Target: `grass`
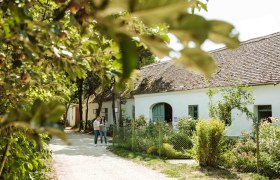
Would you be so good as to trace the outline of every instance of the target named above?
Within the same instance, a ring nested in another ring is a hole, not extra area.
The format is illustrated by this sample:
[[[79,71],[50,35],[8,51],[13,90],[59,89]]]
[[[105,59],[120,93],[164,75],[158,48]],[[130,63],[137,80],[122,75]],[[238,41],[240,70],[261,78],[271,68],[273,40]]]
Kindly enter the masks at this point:
[[[179,164],[172,164],[167,161],[156,156],[140,153],[130,151],[123,148],[119,147],[110,146],[108,149],[114,153],[120,156],[131,160],[135,162],[149,167],[153,169],[161,172],[172,178],[176,178],[181,180],[188,179],[188,180],[193,179],[205,179],[209,180],[224,179],[234,179],[255,180],[263,180],[267,178],[261,176],[253,173],[241,173],[230,170],[220,168],[202,167],[197,165]]]

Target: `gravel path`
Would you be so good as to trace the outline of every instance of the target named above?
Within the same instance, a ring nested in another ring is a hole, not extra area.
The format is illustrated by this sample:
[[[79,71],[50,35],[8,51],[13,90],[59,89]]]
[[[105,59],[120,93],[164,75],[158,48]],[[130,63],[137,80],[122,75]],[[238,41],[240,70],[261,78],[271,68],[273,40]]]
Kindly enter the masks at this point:
[[[117,156],[107,150],[105,146],[100,145],[100,140],[98,147],[94,147],[93,136],[91,135],[76,133],[69,131],[67,132],[71,145],[69,146],[65,145],[60,139],[55,138],[51,141],[50,148],[53,153],[53,159],[54,167],[58,180],[90,180],[95,179],[99,180],[103,179],[124,180],[144,180],[171,180],[171,178],[168,178],[164,175],[158,172],[125,159]]]

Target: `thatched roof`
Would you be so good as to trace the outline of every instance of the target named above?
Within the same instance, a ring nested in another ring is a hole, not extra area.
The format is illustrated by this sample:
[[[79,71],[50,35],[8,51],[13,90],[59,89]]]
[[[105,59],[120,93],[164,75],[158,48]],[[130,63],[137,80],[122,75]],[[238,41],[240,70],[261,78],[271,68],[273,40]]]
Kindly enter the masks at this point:
[[[143,67],[140,72],[142,77],[140,81],[136,85],[135,89],[132,94],[142,94],[175,91],[198,89],[210,87],[217,87],[228,86],[230,82],[234,83],[240,80],[243,84],[255,85],[274,84],[280,82],[280,32],[246,41],[241,43],[240,47],[234,50],[223,48],[218,49],[210,52],[216,61],[218,66],[216,74],[213,77],[209,84],[205,84],[205,78],[201,75],[196,74],[170,61],[163,62]]]

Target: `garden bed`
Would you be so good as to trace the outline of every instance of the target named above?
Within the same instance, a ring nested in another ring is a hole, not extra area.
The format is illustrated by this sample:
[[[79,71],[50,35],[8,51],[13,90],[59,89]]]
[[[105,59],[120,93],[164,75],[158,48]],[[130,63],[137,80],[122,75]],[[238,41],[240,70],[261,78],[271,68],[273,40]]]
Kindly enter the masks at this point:
[[[150,155],[142,153],[129,151],[123,148],[114,146],[107,147],[112,152],[119,156],[129,159],[135,162],[149,167],[153,169],[161,172],[165,174],[169,177],[180,179],[214,179],[246,179],[250,180],[259,179],[269,179],[254,173],[243,173],[237,172],[233,170],[228,170],[220,168],[201,167],[198,165],[192,165],[185,163],[174,164],[169,162],[169,160],[164,159],[157,156]]]

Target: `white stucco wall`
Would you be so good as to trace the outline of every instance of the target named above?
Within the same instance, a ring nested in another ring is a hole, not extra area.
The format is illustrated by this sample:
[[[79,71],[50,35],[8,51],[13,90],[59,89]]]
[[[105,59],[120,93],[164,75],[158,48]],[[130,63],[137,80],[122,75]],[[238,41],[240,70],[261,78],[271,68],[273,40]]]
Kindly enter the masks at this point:
[[[67,119],[69,123],[70,126],[74,126],[75,125],[76,115],[76,109],[77,105],[70,105],[68,111],[67,115]]]
[[[174,92],[159,93],[153,94],[138,95],[134,96],[135,100],[135,113],[136,117],[143,115],[148,119],[152,119],[152,108],[154,104],[161,103],[167,103],[171,105],[173,110],[173,120],[182,117],[186,117],[188,114],[188,105],[199,105],[199,119],[205,119],[209,118],[208,106],[209,100],[208,96],[206,95],[207,89],[200,89],[198,90],[194,90]],[[256,86],[252,87],[254,95],[256,99],[254,104],[247,107],[253,111],[255,106],[260,105],[272,105],[272,116],[280,119],[280,84],[276,85],[272,85]],[[234,109],[232,112],[232,124],[227,130],[227,135],[234,136],[240,135],[241,131],[246,130],[250,130],[252,126],[252,120],[247,120],[244,115]]]
[[[105,116],[104,108],[108,108],[108,117],[107,121],[108,121],[107,125],[113,124],[113,120],[112,107],[112,102],[110,101],[106,101],[108,102],[103,102],[101,111],[100,115],[103,116]],[[96,103],[89,103],[88,110],[89,108],[88,113],[88,119],[91,120],[95,118],[96,117],[96,113],[95,115],[94,110],[98,108],[98,104]],[[85,120],[86,115],[85,111],[86,113],[86,107],[84,104],[83,109],[83,119]],[[115,103],[115,107],[119,108],[118,107],[118,103],[119,104],[117,100]],[[116,117],[118,117],[119,112],[120,111],[116,112]]]
[[[125,104],[123,104],[121,105],[123,110],[123,116],[128,117],[126,118],[132,119],[133,117],[133,113],[134,99],[127,99]],[[108,117],[107,121],[108,121],[107,125],[114,124],[113,121],[112,102],[110,101],[106,101],[108,102],[103,102],[102,107],[101,113],[100,114],[101,116],[105,116],[105,112],[104,108],[107,108],[108,110]],[[69,108],[67,117],[69,120],[70,126],[74,126],[75,124],[76,109],[74,108],[78,105],[71,105]],[[95,118],[96,116],[97,115],[93,112],[98,108],[98,104],[96,103],[89,103],[88,108],[88,120],[91,120]],[[120,113],[120,105],[119,100],[116,100],[115,102],[116,114],[116,120],[118,121]],[[83,104],[83,120],[87,119],[86,118],[86,104]]]
[[[155,104],[160,103],[167,103],[172,106],[173,123],[175,126],[174,118],[175,120],[179,118],[188,116],[188,105],[198,105],[199,117],[200,118],[204,119],[209,117],[208,112],[208,95],[207,97],[205,88],[200,90],[193,90],[176,92],[172,92],[160,93],[152,94],[138,95],[134,96],[135,100],[136,113],[135,111],[136,118],[137,116],[144,115],[147,119],[151,120],[152,118],[152,108]]]
[[[130,118],[128,119],[133,119],[133,113],[134,99],[127,99],[125,104],[122,104],[122,109],[123,117]]]

